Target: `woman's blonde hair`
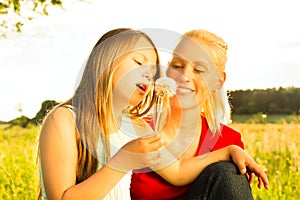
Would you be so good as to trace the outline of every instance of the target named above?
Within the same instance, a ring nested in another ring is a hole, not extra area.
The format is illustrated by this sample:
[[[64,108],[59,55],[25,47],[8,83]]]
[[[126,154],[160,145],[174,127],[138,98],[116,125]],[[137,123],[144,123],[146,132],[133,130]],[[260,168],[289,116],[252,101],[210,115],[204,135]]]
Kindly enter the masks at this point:
[[[181,39],[187,37],[193,40],[203,47],[217,68],[219,73],[223,73],[224,72],[227,60],[227,49],[228,49],[227,45],[222,38],[206,30],[196,29],[197,30],[192,30],[185,33]],[[230,105],[228,99],[227,93],[223,85],[221,88],[213,92],[210,92],[210,97],[206,100],[203,111],[209,125],[209,127],[213,134],[220,131],[220,123],[226,123],[230,122],[231,114],[231,110]]]
[[[71,107],[75,113],[76,129],[76,137],[78,154],[76,172],[76,185],[95,173],[98,168],[98,162],[97,147],[100,140],[103,142],[106,162],[110,157],[109,138],[112,128],[116,126],[112,111],[112,92],[113,94],[112,78],[114,71],[122,59],[129,53],[133,51],[136,44],[140,38],[145,38],[153,47],[157,57],[155,80],[162,75],[157,49],[151,39],[143,32],[137,30],[133,30],[129,28],[118,28],[110,31],[103,35],[97,42],[93,48],[87,61],[85,67],[81,80],[72,98],[58,105],[54,108],[61,106]],[[136,106],[133,106],[127,109],[131,117],[140,116],[146,113],[154,102],[154,91],[152,91],[145,99]]]

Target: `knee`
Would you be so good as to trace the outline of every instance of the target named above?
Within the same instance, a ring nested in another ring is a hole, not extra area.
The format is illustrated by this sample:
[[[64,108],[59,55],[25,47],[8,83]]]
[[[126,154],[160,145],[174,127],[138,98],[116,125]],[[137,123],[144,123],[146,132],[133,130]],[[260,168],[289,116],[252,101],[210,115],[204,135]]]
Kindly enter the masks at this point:
[[[207,196],[213,196],[217,199],[252,199],[251,189],[247,180],[246,176],[240,173],[237,167],[234,163],[225,161],[214,163],[206,167],[197,179],[193,186],[194,190],[198,191],[198,194],[204,194]]]
[[[234,163],[226,161],[219,161],[221,162],[214,163],[210,165],[206,168],[207,170],[217,174],[224,175],[226,176],[232,174],[236,174],[234,175],[240,174],[238,168]]]

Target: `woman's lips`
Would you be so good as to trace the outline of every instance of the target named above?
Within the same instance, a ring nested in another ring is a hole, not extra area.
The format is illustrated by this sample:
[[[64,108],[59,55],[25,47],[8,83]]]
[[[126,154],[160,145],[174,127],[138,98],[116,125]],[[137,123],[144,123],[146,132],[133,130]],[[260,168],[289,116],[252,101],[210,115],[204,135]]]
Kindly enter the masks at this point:
[[[195,92],[195,90],[191,89],[186,87],[178,86],[176,90],[176,94],[179,95],[187,95]]]

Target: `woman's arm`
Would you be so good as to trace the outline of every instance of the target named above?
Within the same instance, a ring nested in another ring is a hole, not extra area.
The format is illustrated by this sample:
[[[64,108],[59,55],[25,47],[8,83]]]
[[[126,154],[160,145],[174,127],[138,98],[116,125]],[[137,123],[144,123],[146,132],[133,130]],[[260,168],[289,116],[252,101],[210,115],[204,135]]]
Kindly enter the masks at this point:
[[[235,145],[231,145],[215,151],[213,151],[204,155],[185,159],[181,158],[178,159],[171,164],[165,167],[153,168],[157,173],[170,183],[174,185],[185,185],[194,181],[203,170],[209,165],[216,162],[223,161],[233,161],[237,165],[243,175],[246,173],[246,167],[250,168],[255,174],[258,178],[259,184],[259,189],[263,183],[266,189],[268,189],[268,181],[267,177],[265,173],[245,151],[239,147]],[[164,157],[168,154],[167,153],[163,153]],[[168,156],[172,156],[170,152]]]
[[[51,112],[45,121],[42,128],[39,143],[40,141],[40,155],[42,171],[42,175],[47,196],[48,199],[101,199],[106,196],[109,192],[129,170],[151,164],[156,165],[152,160],[147,160],[147,158],[152,159],[158,157],[158,154],[152,154],[143,160],[136,161],[131,159],[133,157],[129,154],[124,154],[124,151],[129,152],[135,149],[138,153],[141,149],[145,149],[148,151],[153,151],[161,146],[160,138],[159,134],[145,139],[138,139],[130,142],[123,146],[124,150],[120,151],[104,166],[94,174],[84,181],[76,185],[77,150],[75,134],[75,127],[73,115],[67,108],[60,107]],[[117,165],[121,163],[129,163],[128,165],[124,166]],[[108,167],[110,166],[119,166],[117,167]]]
[[[236,164],[242,174],[246,174],[247,175],[249,179],[249,183],[253,183],[253,176],[256,175],[258,179],[258,188],[261,188],[263,183],[265,189],[269,190],[269,184],[267,176],[264,171],[252,158],[246,151],[235,145],[231,145],[229,148],[231,160]]]
[[[173,154],[166,149],[161,150],[162,160],[163,160],[161,164],[158,168],[153,168],[153,170],[169,182],[174,185],[180,186],[185,185],[194,181],[203,170],[209,165],[216,162],[222,161],[226,161],[230,160],[229,147],[226,147],[219,150],[214,151],[204,155],[188,158],[182,158],[184,157],[176,158],[173,155]]]

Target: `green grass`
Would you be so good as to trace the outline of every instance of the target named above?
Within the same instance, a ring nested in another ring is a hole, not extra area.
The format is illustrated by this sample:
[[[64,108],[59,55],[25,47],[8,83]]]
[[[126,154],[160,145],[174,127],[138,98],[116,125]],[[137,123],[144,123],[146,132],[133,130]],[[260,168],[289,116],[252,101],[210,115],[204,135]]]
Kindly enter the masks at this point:
[[[296,200],[300,199],[300,130],[300,124],[295,123],[285,124],[287,123],[279,124],[272,124],[232,124],[232,126],[241,132],[245,145],[246,150],[266,172],[268,176],[270,184],[270,189],[267,191],[263,189],[258,189],[256,185],[257,181],[252,186],[254,197],[254,199],[263,200],[267,199],[278,200]]]
[[[232,116],[232,121],[235,123],[275,123],[273,124],[280,123],[278,124],[287,123],[294,123],[292,122],[300,123],[300,116],[294,115],[263,115],[263,113],[259,113],[252,115],[234,114]]]
[[[33,127],[25,129],[16,126],[11,128],[7,128],[7,125],[1,125],[0,128],[0,199],[10,200],[13,199],[36,199],[38,176],[36,168],[36,162],[37,142],[38,129],[37,127]]]
[[[270,184],[270,190],[257,189],[257,179],[252,186],[253,194],[255,200],[286,200],[295,200],[300,199],[300,138],[300,123],[288,123],[284,122],[280,124],[275,124],[263,123],[259,124],[251,123],[234,123],[230,125],[241,131],[247,152],[259,163],[262,168],[266,170]],[[8,129],[6,125],[0,125],[0,199],[10,200],[14,199],[36,199],[38,176],[36,164],[37,140],[39,129],[38,127],[32,127],[24,129],[16,126]]]

